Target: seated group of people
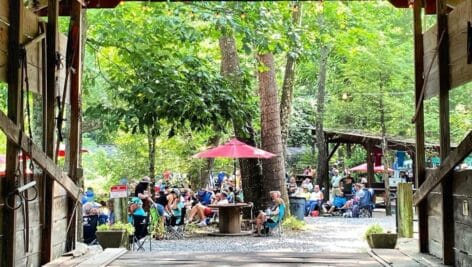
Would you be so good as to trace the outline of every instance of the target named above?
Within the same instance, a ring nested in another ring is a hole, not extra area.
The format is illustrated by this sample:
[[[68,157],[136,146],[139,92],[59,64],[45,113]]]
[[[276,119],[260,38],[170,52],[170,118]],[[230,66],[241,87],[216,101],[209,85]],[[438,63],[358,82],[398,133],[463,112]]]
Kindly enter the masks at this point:
[[[210,204],[226,204],[232,202],[242,201],[242,194],[236,194],[232,187],[229,187],[227,191],[216,192],[212,190],[203,190],[194,194],[190,189],[181,192],[177,189],[171,189],[167,186],[161,188],[161,191],[157,192],[154,201],[151,197],[148,189],[149,181],[146,176],[136,187],[135,196],[143,201],[143,208],[147,213],[151,207],[155,207],[157,210],[159,215],[168,218],[172,217],[177,219],[176,223],[180,224],[182,219],[186,214],[182,213],[190,210],[188,217],[188,222],[192,223],[194,219],[198,218],[199,226],[206,226],[208,223],[208,218],[212,218],[217,211],[217,209],[212,209],[207,206]]]
[[[358,213],[360,208],[367,208],[371,214],[374,204],[374,194],[371,189],[367,189],[363,183],[356,183],[350,196],[346,197],[341,184],[338,188],[334,188],[333,192],[334,198],[332,202],[329,201],[322,205],[323,211],[328,214],[332,214],[335,210],[346,211],[351,215],[347,217],[358,217]]]
[[[325,201],[323,191],[321,190],[319,185],[310,186],[311,182],[308,178],[303,181],[300,187],[297,185],[295,177],[291,177],[290,182],[287,186],[289,196],[297,196],[306,198],[305,211],[305,216],[317,216],[321,210],[324,214],[332,214],[335,210],[344,211],[353,209],[353,207],[361,206],[363,207],[372,204],[373,206],[373,200],[374,194],[370,190],[366,188],[364,183],[358,183],[353,185],[352,178],[348,177],[348,179],[341,180],[337,180],[337,184],[333,188],[331,201]]]

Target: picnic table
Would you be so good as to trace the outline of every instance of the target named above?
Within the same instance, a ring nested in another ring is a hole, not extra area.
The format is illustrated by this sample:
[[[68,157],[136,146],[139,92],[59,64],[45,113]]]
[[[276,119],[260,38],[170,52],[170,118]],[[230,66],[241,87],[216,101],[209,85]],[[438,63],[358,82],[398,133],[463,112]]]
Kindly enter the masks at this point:
[[[218,208],[219,226],[219,232],[211,233],[211,235],[247,235],[251,232],[241,232],[241,208],[250,206],[246,203],[230,203],[228,204],[216,204],[208,205],[208,207],[213,208]]]

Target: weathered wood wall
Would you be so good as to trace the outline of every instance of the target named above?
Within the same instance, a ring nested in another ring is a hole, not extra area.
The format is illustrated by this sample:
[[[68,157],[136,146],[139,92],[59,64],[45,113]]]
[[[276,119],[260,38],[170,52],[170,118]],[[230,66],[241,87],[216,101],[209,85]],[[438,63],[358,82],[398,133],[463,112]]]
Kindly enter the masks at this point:
[[[428,228],[429,246],[429,250],[432,255],[442,258],[442,216],[441,218],[442,213],[441,208],[442,200],[441,187],[437,186],[428,196],[427,203],[428,213]]]
[[[455,266],[472,266],[472,215],[470,209],[472,202],[472,170],[468,170],[455,173],[453,185],[454,187],[454,204],[455,240],[454,248],[455,254]]]
[[[0,0],[0,81],[7,81],[7,59],[8,41],[9,15],[8,0]],[[30,87],[30,91],[37,93],[41,93],[42,78],[41,74],[42,70],[41,43],[36,43],[30,47],[27,51],[28,71],[28,75]],[[24,45],[39,35],[38,25],[41,21],[41,19],[29,10],[25,8],[23,11],[25,20],[23,29],[24,33],[22,41]],[[58,80],[59,90],[58,95],[62,95],[66,73],[65,66],[58,71]],[[67,38],[64,34],[60,34],[59,43],[59,52],[65,59],[67,44]],[[69,82],[67,93],[69,92],[70,84]],[[69,97],[65,97],[68,103]]]
[[[455,233],[454,242],[455,262],[456,266],[472,266],[472,214],[470,208],[472,205],[472,170],[467,170],[453,173],[453,203],[454,219],[454,225]],[[438,186],[429,194],[428,199],[429,250],[432,255],[442,258],[442,231],[441,214],[442,216],[441,204],[442,198],[440,186]]]
[[[29,218],[28,223],[29,240],[25,240],[24,235],[25,222],[21,208],[15,211],[16,215],[15,230],[16,244],[6,244],[4,235],[8,225],[0,223],[0,266],[4,265],[7,255],[4,254],[4,248],[13,246],[15,249],[15,266],[41,266],[42,237],[42,232],[44,225],[44,195],[41,195],[43,186],[43,176],[38,174],[34,177],[38,184],[37,186],[39,195],[37,199],[28,203],[28,214]],[[53,219],[52,258],[57,258],[65,252],[67,235],[66,231],[68,223],[67,216],[68,211],[67,202],[68,200],[66,191],[56,182],[54,186]],[[9,0],[0,0],[0,81],[7,81],[8,53],[9,13]],[[30,86],[30,90],[41,94],[43,81],[42,78],[42,43],[38,42],[27,49],[28,73]],[[40,18],[27,9],[23,7],[23,22],[21,43],[25,44],[32,40],[40,34]],[[4,221],[4,216],[5,208],[4,201],[7,193],[0,182],[0,222]],[[62,33],[59,38],[59,52],[65,59],[67,39]],[[65,66],[58,71],[58,83],[59,91],[62,92],[64,86],[65,76]],[[25,244],[27,241],[29,245],[29,250],[25,252]],[[7,179],[1,176],[0,179]]]
[[[8,39],[9,15],[8,1],[0,1],[0,81],[7,81],[7,61]],[[30,84],[30,90],[34,92],[40,92],[41,82],[41,57],[40,44],[38,43],[28,49],[28,73]],[[26,8],[23,9],[24,17],[24,23],[22,39],[22,43],[26,43],[38,35],[38,28],[39,18]]]
[[[52,241],[52,259],[56,258],[60,256],[64,253],[66,244],[66,231],[68,223],[67,218],[67,203],[68,199],[66,190],[56,182],[54,182],[54,189],[53,212],[53,228]]]
[[[16,211],[17,215],[16,234],[17,243],[14,245],[17,252],[15,261],[17,266],[40,266],[41,250],[40,244],[41,238],[41,217],[40,213],[41,209],[41,200],[39,196],[35,201],[28,202],[29,222],[29,251],[25,253],[25,247],[24,230],[25,226],[21,208]],[[14,244],[5,244],[3,236],[4,231],[3,226],[3,222],[0,226],[0,234],[1,238],[0,243],[0,258],[3,263],[5,255],[2,254],[4,245],[9,246]],[[3,221],[3,215],[6,208],[4,204],[4,198],[5,194],[0,184],[0,221]],[[34,177],[38,184],[38,188],[41,188],[41,179]],[[33,191],[30,189],[30,196],[34,195]]]
[[[450,70],[450,75],[451,89],[464,84],[472,80],[472,64],[467,64],[467,22],[472,18],[472,0],[465,0],[456,6],[456,7],[448,16],[449,46]],[[438,63],[437,54],[435,59],[437,43],[437,27],[435,25],[424,33],[424,70],[426,74],[434,58],[434,62],[429,75],[425,81],[427,84],[425,92],[425,99],[439,95],[439,89]]]

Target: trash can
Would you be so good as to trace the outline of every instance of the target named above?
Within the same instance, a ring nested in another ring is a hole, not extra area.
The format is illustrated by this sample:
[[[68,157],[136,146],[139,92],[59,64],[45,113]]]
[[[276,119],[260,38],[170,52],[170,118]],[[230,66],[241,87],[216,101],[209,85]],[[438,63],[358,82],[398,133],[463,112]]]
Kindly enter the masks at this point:
[[[289,197],[290,204],[290,208],[291,214],[297,218],[299,220],[304,220],[305,207],[306,203],[306,198],[304,197],[299,197],[293,196],[295,197]]]

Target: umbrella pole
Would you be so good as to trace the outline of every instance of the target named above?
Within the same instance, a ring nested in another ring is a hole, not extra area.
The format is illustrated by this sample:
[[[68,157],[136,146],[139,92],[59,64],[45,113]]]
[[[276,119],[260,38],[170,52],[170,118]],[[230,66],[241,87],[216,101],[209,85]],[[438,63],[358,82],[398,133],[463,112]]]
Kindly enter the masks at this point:
[[[233,176],[235,180],[236,178],[236,170],[237,166],[236,159],[233,159]]]
[[[213,173],[213,169],[210,169],[209,172],[209,182],[208,186],[213,189],[214,187]]]

